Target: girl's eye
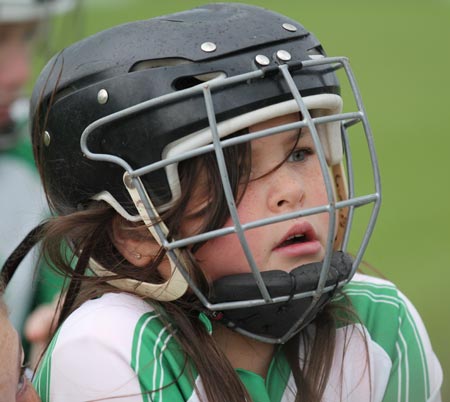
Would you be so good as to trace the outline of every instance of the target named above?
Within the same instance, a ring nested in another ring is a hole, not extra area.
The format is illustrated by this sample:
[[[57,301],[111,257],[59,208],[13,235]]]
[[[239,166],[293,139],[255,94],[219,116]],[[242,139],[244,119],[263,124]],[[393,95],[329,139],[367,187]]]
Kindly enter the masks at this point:
[[[313,154],[313,150],[310,148],[300,148],[302,149],[297,149],[292,152],[289,156],[287,160],[289,162],[299,162],[303,161],[309,156]]]

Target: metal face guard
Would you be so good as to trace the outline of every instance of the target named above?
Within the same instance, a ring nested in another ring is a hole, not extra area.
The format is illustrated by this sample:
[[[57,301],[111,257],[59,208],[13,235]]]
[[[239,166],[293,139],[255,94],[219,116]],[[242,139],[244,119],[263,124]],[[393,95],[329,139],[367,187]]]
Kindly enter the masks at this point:
[[[223,312],[227,317],[228,325],[250,337],[272,343],[283,343],[306,325],[331,297],[336,288],[341,287],[351,279],[360,263],[374,228],[381,201],[381,188],[377,160],[370,128],[358,89],[347,59],[342,57],[324,58],[300,62],[292,62],[231,77],[203,83],[190,88],[145,101],[99,119],[87,126],[81,137],[81,150],[88,159],[112,163],[125,169],[125,184],[140,215],[136,215],[133,220],[143,219],[161,246],[165,248],[172,264],[173,274],[182,273],[177,278],[183,278],[208,311]],[[306,127],[311,134],[320,164],[328,200],[327,204],[242,224],[237,213],[236,204],[228,176],[223,151],[225,147],[246,142],[292,129]],[[94,152],[89,148],[89,136],[100,127],[148,110],[199,94],[203,96],[209,125],[198,143],[193,142],[181,151],[173,151],[183,138],[179,139],[159,161],[134,169],[128,161],[117,155]],[[172,190],[172,201],[176,194],[176,165],[180,162],[208,152],[215,153],[232,225],[188,237],[175,239],[168,238],[166,225],[160,219],[159,212],[170,207],[171,203],[155,207],[150,191],[144,183],[143,176],[156,171],[165,170]],[[315,277],[313,286],[307,290],[301,287],[289,288],[284,295],[274,296],[267,281],[267,276],[261,274],[245,238],[245,231],[258,227],[321,213],[329,214],[329,228],[324,259],[314,265]],[[216,121],[214,99],[222,89],[237,83],[268,79],[277,74],[281,83],[288,86],[291,96],[291,104],[303,115],[303,120],[290,124],[228,138],[223,124]],[[194,282],[180,257],[179,249],[233,233],[238,237],[249,266],[253,283],[258,295],[237,300],[210,298]],[[357,110],[352,112],[334,112],[315,115],[311,111],[310,100],[298,91],[292,72],[318,66],[336,70],[343,69],[350,85]],[[289,318],[288,328],[279,333],[261,331],[251,326],[240,325],[237,311],[247,312],[249,308],[259,309],[263,307],[279,309],[280,304],[289,300],[307,303],[302,309],[295,309],[297,315]],[[362,123],[372,171],[373,192],[357,196],[348,128]],[[330,282],[334,271],[333,254],[336,249],[346,252],[356,209],[365,205],[371,206],[370,216],[360,244],[352,262],[343,256],[345,274]],[[329,152],[330,144],[335,143],[333,138],[324,139],[320,134],[321,126],[332,123],[339,130],[334,130],[332,135],[338,135],[343,149],[343,158],[336,158]],[[342,229],[340,239],[336,241],[334,233],[338,223]],[[186,287],[180,285],[179,290],[172,291],[174,296],[183,294]],[[162,301],[153,290],[149,290],[148,295]],[[345,211],[345,221],[336,217],[341,211]],[[139,287],[151,289],[154,285],[143,283]],[[123,209],[117,206],[117,210],[120,214]],[[123,287],[117,281],[114,286]],[[348,192],[344,185],[348,181]],[[110,205],[115,206],[113,197]]]

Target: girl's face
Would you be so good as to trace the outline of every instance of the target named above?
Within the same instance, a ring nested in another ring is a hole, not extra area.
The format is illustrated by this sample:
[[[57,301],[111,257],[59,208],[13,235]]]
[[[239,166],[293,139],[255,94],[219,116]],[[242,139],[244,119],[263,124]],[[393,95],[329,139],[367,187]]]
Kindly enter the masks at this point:
[[[302,129],[301,133],[297,130],[288,131],[252,141],[251,146],[252,165],[249,183],[237,209],[240,220],[242,224],[269,217],[322,205],[328,203],[327,196],[322,173],[312,138],[308,131]],[[273,270],[277,269],[287,271],[304,264],[322,260],[325,254],[325,246],[328,233],[329,215],[324,213],[285,221],[252,229],[245,232],[245,236],[256,263],[261,271]],[[251,272],[237,235],[233,234],[210,240],[197,250],[195,256],[199,265],[207,277],[212,281],[227,275]],[[249,127],[250,133],[271,127],[298,121],[298,114],[289,114]],[[182,232],[186,235],[192,234],[199,225],[195,218],[184,222]],[[195,194],[191,202],[194,209],[196,199]],[[231,217],[224,226],[232,226]]]

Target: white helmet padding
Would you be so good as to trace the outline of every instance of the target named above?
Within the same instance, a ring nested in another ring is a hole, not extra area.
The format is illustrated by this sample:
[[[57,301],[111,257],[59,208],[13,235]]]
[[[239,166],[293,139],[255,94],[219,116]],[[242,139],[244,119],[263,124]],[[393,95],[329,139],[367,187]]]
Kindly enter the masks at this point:
[[[292,99],[249,112],[219,123],[217,123],[217,130],[220,138],[222,138],[259,123],[281,116],[297,112],[299,111],[298,103]],[[338,164],[342,161],[343,151],[340,128],[340,121],[317,125],[316,127],[328,165],[333,166]],[[169,159],[208,144],[212,142],[212,137],[211,128],[208,127],[184,137],[168,145],[163,151],[162,160]],[[340,96],[333,94],[321,94],[304,97],[303,99],[306,106],[310,111],[312,117],[319,117],[341,113],[343,101]],[[172,194],[172,198],[171,203],[180,197],[181,191],[177,167],[176,163],[169,165],[165,168]],[[159,211],[165,209],[169,204],[159,207]]]
[[[298,103],[294,100],[289,100],[252,111],[216,124],[219,136],[223,138],[255,124],[299,111]],[[343,155],[343,150],[340,127],[340,120],[323,124],[317,124],[316,127],[327,162],[330,167],[339,165],[342,161]],[[178,156],[195,149],[212,143],[211,127],[207,127],[184,137],[167,145],[163,152],[162,161]],[[343,102],[339,95],[331,94],[320,94],[301,98],[310,112],[312,118],[338,114],[342,112]],[[172,196],[170,202],[158,207],[158,211],[163,211],[170,207],[181,196],[181,190],[178,172],[178,163],[172,163],[165,167],[166,173]],[[130,215],[109,192],[103,191],[91,198],[98,201],[105,201],[127,220],[136,222],[144,220],[138,215]]]

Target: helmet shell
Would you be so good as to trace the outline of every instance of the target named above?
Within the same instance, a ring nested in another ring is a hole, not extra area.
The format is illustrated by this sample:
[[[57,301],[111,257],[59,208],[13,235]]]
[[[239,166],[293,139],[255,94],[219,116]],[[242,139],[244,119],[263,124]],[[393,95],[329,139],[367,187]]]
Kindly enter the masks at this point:
[[[37,81],[32,98],[34,144],[49,196],[59,213],[67,213],[103,191],[107,192],[131,214],[135,214],[135,209],[122,183],[123,168],[109,162],[93,161],[84,157],[80,148],[80,138],[85,128],[94,121],[139,103],[188,88],[202,81],[199,77],[223,75],[230,77],[279,64],[278,51],[283,50],[289,52],[292,61],[310,60],[312,55],[325,55],[320,42],[299,23],[271,11],[248,5],[228,3],[215,3],[187,11],[117,26],[87,38],[67,48],[50,60]],[[121,157],[134,169],[159,161],[167,145],[207,126],[208,122],[203,96],[199,94],[140,112],[96,129],[89,137],[88,146],[91,151]],[[213,96],[217,122],[291,98],[291,92],[278,74],[267,74],[266,78],[253,80],[215,90]],[[339,93],[339,83],[331,67],[311,67],[290,72],[302,95],[326,93]],[[162,205],[172,198],[164,170],[159,170],[146,175],[142,179],[155,205]],[[258,55],[265,55],[270,64],[263,67],[255,61]],[[107,101],[98,102],[98,94],[103,89],[107,94]],[[44,145],[44,135],[49,136],[50,142]],[[204,51],[206,42],[211,47]]]

